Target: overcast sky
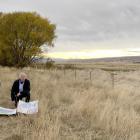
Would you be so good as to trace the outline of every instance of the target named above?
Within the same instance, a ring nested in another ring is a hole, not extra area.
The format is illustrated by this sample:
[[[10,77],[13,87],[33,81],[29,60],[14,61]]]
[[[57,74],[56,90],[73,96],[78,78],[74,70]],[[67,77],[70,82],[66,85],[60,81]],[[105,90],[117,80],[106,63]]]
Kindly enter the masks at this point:
[[[50,56],[62,58],[82,58],[102,57],[122,56],[129,55],[139,55],[140,47],[140,0],[0,0],[0,12],[23,11],[35,11],[44,17],[48,17],[51,21],[57,25],[57,35],[58,37],[56,41],[54,49],[49,50]]]

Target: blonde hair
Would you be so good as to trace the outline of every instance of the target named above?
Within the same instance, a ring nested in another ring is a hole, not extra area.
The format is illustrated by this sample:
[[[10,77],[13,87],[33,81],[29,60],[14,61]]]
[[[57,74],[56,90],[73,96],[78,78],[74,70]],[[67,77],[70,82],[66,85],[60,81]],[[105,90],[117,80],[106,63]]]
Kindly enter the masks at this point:
[[[27,78],[27,75],[23,72],[22,71],[19,75],[19,78],[23,77]]]

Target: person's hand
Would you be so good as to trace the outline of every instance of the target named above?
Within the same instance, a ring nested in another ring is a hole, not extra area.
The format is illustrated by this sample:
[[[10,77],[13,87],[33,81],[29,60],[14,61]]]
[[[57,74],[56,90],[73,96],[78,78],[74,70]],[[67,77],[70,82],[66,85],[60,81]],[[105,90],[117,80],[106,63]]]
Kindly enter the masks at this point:
[[[19,93],[16,95],[19,96],[21,94]]]

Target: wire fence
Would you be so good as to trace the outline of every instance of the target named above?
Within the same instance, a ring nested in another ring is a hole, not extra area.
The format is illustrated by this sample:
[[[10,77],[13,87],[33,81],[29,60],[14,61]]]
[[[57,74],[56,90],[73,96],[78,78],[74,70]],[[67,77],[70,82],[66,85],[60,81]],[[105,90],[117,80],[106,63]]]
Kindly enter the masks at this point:
[[[66,77],[71,71],[71,78],[73,78],[75,80],[79,80],[80,74],[81,71],[85,71],[84,72],[86,71],[86,78],[88,81],[92,82],[96,80],[97,80],[95,76],[94,70],[96,69],[86,70],[72,69],[44,69],[44,71],[49,71],[47,72],[54,73],[61,72],[62,75]],[[104,71],[104,72],[108,73],[109,77],[109,79],[112,81],[110,81],[112,88],[114,88],[116,83],[115,78],[116,80],[117,73],[113,72],[108,72]],[[99,69],[99,70],[103,71],[103,70]],[[37,68],[36,68],[37,70],[39,69]]]

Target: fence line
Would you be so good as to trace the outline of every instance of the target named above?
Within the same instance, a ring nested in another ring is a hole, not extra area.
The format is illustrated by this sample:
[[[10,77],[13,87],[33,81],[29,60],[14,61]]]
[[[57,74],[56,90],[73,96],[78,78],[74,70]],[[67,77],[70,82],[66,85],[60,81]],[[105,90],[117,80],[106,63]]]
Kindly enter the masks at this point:
[[[111,79],[112,87],[113,89],[115,86],[115,75],[118,75],[116,73],[112,72],[110,72]],[[74,70],[73,68],[74,76],[75,81],[77,78],[77,72],[76,65],[74,65]],[[94,80],[93,77],[92,71],[89,71],[89,75],[88,78],[89,76],[89,81],[93,81]],[[66,77],[66,72],[67,74],[66,69],[61,69],[59,70],[63,70],[64,77],[65,75]],[[37,65],[36,64],[35,68],[38,69]],[[59,71],[57,70],[59,69],[55,69],[55,72]],[[51,72],[51,69],[48,69],[49,72]],[[45,67],[44,70],[46,70]]]

